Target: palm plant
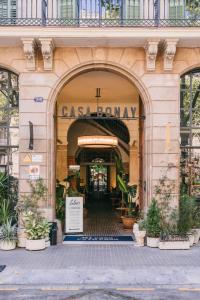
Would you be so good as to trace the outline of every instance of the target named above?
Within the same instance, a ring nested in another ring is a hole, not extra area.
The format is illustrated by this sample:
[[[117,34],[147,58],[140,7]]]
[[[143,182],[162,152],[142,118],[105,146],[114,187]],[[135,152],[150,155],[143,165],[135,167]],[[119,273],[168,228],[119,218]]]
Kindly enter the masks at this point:
[[[6,199],[2,199],[0,203],[0,224],[6,224],[8,220],[13,220],[13,214],[11,208],[10,201]]]

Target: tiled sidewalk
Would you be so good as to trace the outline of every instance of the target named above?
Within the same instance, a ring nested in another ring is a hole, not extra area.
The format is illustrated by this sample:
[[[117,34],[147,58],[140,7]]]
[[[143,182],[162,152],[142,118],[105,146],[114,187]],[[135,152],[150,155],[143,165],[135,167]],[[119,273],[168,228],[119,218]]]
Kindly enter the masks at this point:
[[[17,267],[29,269],[66,269],[72,267],[86,268],[93,267],[128,268],[159,266],[164,267],[179,266],[184,266],[200,267],[200,245],[194,247],[189,250],[180,250],[182,251],[174,250],[162,250],[145,247],[137,247],[134,242],[133,245],[80,245],[76,246],[70,245],[62,245],[52,246],[42,251],[27,251],[23,249],[18,249],[8,252],[4,251],[0,251],[0,256],[1,264],[4,264],[10,267]]]
[[[181,251],[163,251],[158,249],[140,248],[134,245],[88,245],[70,246],[64,245],[52,246],[43,251],[30,252],[23,249],[19,249],[8,252],[0,251],[0,258],[1,264],[6,264],[6,269],[0,275],[0,284],[32,284],[43,285],[47,284],[68,285],[78,285],[82,286],[89,285],[108,286],[129,285],[138,285],[146,286],[154,284],[160,285],[164,284],[169,285],[179,284],[200,285],[200,246],[194,246],[191,250]]]

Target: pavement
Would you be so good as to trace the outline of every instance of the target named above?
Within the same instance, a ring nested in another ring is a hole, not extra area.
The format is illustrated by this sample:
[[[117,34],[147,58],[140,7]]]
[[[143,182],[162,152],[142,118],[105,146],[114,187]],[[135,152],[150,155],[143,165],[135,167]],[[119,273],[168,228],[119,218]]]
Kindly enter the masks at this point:
[[[0,251],[0,265],[6,265],[5,270],[0,273],[0,299],[100,299],[146,299],[156,300],[159,299],[178,299],[183,300],[188,299],[193,300],[200,299],[200,245],[195,246],[188,250],[162,250],[145,247],[138,247],[133,243],[129,245],[64,245],[52,246],[42,251],[29,252],[23,249],[18,249],[11,251]]]

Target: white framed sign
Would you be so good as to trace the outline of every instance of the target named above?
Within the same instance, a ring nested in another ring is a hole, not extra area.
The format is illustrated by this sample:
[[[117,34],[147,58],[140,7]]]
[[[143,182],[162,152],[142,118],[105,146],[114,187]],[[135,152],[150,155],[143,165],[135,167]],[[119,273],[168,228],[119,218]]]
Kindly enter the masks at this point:
[[[34,180],[39,179],[40,175],[40,166],[38,165],[29,165],[29,178],[30,180]]]
[[[79,233],[83,232],[83,197],[66,197],[65,214],[65,232],[68,233]]]
[[[43,156],[40,154],[32,154],[32,162],[37,163],[42,163],[43,161]]]

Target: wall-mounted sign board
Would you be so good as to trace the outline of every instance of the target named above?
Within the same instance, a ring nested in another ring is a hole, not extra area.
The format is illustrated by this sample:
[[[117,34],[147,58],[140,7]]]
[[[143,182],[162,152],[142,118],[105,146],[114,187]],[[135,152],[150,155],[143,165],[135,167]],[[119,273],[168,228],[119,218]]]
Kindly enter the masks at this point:
[[[43,160],[43,156],[40,154],[32,154],[32,162],[39,163],[41,163]]]
[[[35,97],[34,100],[36,102],[43,102],[44,98],[43,100],[43,97]]]
[[[39,179],[40,175],[40,166],[36,165],[30,165],[29,168],[29,178],[30,180],[34,180]]]
[[[65,232],[68,233],[79,233],[83,232],[83,197],[66,197],[65,214]]]

